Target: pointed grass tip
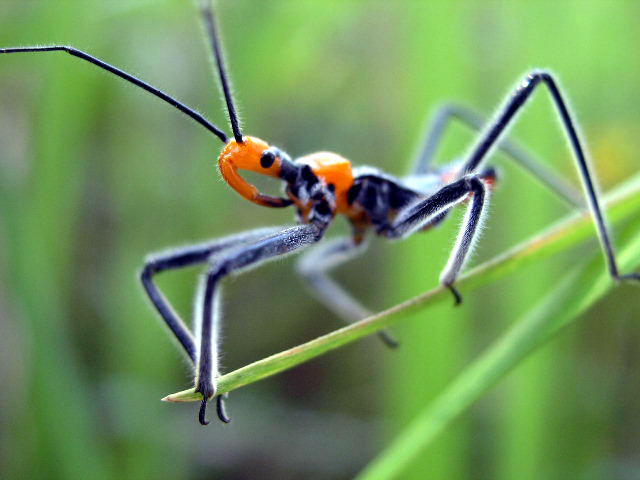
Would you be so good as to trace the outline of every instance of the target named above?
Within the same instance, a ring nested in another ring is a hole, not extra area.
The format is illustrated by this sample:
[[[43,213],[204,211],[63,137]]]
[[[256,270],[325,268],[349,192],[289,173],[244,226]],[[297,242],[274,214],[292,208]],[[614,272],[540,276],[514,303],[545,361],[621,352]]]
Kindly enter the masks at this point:
[[[168,395],[161,399],[161,401],[168,402],[193,402],[202,401],[202,395],[200,392],[196,392],[194,388],[189,389],[185,390]]]

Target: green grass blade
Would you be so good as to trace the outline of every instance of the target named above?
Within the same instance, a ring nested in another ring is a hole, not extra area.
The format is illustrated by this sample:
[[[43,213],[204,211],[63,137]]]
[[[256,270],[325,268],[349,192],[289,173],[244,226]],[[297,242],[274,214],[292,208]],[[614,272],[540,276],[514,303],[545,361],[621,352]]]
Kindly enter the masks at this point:
[[[218,390],[221,394],[276,374],[346,344],[368,335],[388,326],[410,313],[445,299],[450,300],[450,293],[440,286],[427,292],[365,319],[305,343],[255,362],[227,374],[219,378]],[[474,268],[461,277],[456,284],[463,294],[506,275],[514,270],[558,252],[573,247],[596,232],[587,212],[576,212],[531,239],[496,257]],[[605,197],[610,223],[614,225],[626,219],[634,218],[640,211],[640,175],[636,175]],[[189,389],[166,396],[163,401],[182,402],[197,401],[201,400],[201,395]],[[600,270],[605,271],[604,262],[600,261]]]
[[[598,256],[587,263],[581,264],[564,277],[539,304],[499,339],[477,360],[460,374],[457,379],[424,410],[357,478],[367,480],[395,478],[418,455],[457,417],[532,351],[542,345],[560,329],[575,320],[586,310],[615,286],[608,274],[602,267],[602,259]],[[625,271],[640,263],[640,232],[637,221],[628,230],[635,230],[633,238],[618,255],[620,267]]]

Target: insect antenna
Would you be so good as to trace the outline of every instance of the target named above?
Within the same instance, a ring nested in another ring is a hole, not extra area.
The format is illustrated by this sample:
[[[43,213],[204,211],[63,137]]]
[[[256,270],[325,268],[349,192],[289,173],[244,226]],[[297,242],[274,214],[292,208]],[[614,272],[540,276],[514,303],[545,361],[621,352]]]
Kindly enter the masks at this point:
[[[206,31],[214,54],[219,77],[228,111],[229,117],[235,140],[239,143],[243,143],[242,134],[239,125],[237,113],[234,106],[220,44],[213,12],[211,6],[211,0],[201,0],[199,4]]]
[[[225,133],[206,119],[203,115],[160,90],[132,75],[116,67],[73,47],[61,45],[55,46],[38,46],[7,48],[0,48],[0,54],[7,53],[42,52],[49,52],[62,51],[88,62],[121,78],[128,82],[133,84],[166,102],[182,112],[213,133],[223,142],[227,143],[227,137]]]

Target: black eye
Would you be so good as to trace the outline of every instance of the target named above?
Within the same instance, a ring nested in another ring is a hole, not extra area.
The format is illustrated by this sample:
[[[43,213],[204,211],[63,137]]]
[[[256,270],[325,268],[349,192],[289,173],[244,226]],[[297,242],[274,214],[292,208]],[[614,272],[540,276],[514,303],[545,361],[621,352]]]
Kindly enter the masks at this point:
[[[267,168],[271,167],[275,161],[276,157],[276,156],[273,152],[269,150],[265,150],[262,154],[260,159],[260,163],[262,167],[266,169]]]

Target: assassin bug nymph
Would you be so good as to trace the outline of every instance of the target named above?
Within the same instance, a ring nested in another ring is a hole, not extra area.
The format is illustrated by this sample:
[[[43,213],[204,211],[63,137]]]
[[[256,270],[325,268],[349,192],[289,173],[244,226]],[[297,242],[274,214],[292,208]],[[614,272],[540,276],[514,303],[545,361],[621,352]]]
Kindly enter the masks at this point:
[[[301,250],[320,241],[326,229],[337,215],[344,215],[352,226],[352,236],[334,240],[310,250],[298,264],[298,270],[309,282],[318,298],[345,320],[354,321],[367,316],[368,311],[326,275],[329,269],[351,258],[366,247],[365,235],[370,231],[390,239],[401,238],[440,224],[456,204],[467,202],[466,216],[454,247],[439,281],[452,292],[457,305],[462,298],[454,285],[472,247],[487,204],[487,194],[496,181],[496,170],[482,165],[493,146],[499,148],[572,205],[582,207],[584,203],[574,190],[512,142],[500,139],[538,85],[544,85],[548,90],[569,141],[610,274],[614,280],[640,280],[640,274],[620,274],[610,236],[575,123],[556,82],[549,72],[537,70],[527,74],[488,124],[467,109],[449,106],[439,110],[410,176],[396,178],[369,167],[353,168],[348,160],[334,153],[318,152],[293,160],[283,151],[257,138],[243,135],[234,106],[211,7],[206,0],[199,6],[213,52],[217,73],[223,92],[233,134],[232,139],[199,113],[152,86],[125,72],[70,46],[21,47],[0,49],[0,53],[63,51],[112,73],[172,105],[217,136],[225,144],[218,160],[223,179],[244,198],[259,205],[276,208],[295,207],[298,225],[287,227],[263,228],[149,257],[141,274],[141,281],[151,301],[192,362],[195,374],[195,390],[203,395],[198,420],[204,425],[207,402],[216,396],[218,418],[228,423],[221,398],[216,392],[218,348],[216,307],[219,282],[230,273]],[[195,265],[208,264],[199,292],[194,335],[175,312],[153,282],[154,275],[164,271]],[[431,163],[436,146],[447,123],[452,117],[483,133],[463,161],[438,168]],[[246,170],[283,180],[285,197],[276,197],[264,194],[238,174],[238,170]],[[394,347],[393,338],[381,332],[382,341]]]

